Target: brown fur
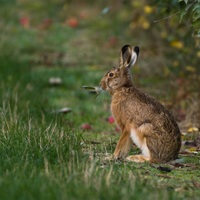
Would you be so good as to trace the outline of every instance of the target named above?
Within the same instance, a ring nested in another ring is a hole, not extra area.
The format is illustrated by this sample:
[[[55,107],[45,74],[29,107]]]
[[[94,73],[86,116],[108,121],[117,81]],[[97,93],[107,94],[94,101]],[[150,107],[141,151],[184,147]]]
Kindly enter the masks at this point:
[[[177,158],[181,145],[181,135],[178,126],[170,112],[161,104],[158,101],[137,89],[133,84],[129,63],[133,64],[136,61],[137,55],[130,46],[127,45],[122,48],[119,67],[111,69],[102,79],[100,83],[101,87],[112,95],[111,110],[117,124],[121,130],[122,133],[114,152],[114,158],[117,159],[126,158],[133,142],[131,138],[131,130],[135,134],[137,146],[144,152],[150,152],[145,155],[136,155],[127,157],[127,160],[131,161],[140,162],[148,161],[153,162],[164,163]],[[130,61],[135,58],[134,62]],[[122,55],[125,51],[125,56]]]

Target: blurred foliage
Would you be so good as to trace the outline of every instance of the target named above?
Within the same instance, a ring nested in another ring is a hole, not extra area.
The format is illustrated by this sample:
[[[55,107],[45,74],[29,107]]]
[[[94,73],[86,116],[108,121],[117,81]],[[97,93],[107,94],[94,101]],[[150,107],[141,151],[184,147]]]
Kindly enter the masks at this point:
[[[157,81],[158,77],[173,80],[168,86],[175,89],[184,88],[186,94],[199,90],[199,81],[200,69],[199,65],[200,51],[200,39],[197,33],[199,33],[199,0],[194,1],[162,0],[154,0],[150,1],[144,0],[113,0],[103,1],[81,0],[48,0],[5,0],[0,0],[0,16],[1,18],[0,27],[2,31],[0,36],[1,38],[0,49],[4,54],[17,56],[20,59],[25,59],[31,61],[31,63],[52,66],[58,65],[63,66],[77,66],[84,65],[93,70],[99,67],[108,68],[108,65],[116,65],[117,56],[119,52],[120,47],[126,43],[140,46],[141,50],[139,65],[135,67],[135,82],[141,87],[146,84],[146,74],[152,80]]]
[[[200,1],[198,0],[166,0],[162,1],[158,0],[155,0],[154,3],[157,6],[159,14],[163,16],[164,17],[163,20],[167,20],[167,19],[175,16],[176,14],[179,18],[179,22],[181,23],[184,23],[193,27],[194,33],[193,32],[194,37],[196,37],[200,38]]]
[[[194,34],[198,37],[200,37],[200,0],[179,0],[179,2],[183,2],[185,3],[184,8],[180,13],[180,20],[181,22],[184,18],[188,19],[189,22],[193,25],[195,32]]]

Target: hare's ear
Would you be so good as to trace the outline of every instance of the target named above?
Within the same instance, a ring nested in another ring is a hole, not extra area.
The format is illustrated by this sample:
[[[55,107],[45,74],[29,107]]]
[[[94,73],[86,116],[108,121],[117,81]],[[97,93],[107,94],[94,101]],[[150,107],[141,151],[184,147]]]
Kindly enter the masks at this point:
[[[123,67],[127,67],[129,68],[134,65],[136,61],[139,54],[139,47],[135,46],[133,49],[130,45],[126,45],[124,46],[123,46],[121,50],[120,61],[120,68]]]

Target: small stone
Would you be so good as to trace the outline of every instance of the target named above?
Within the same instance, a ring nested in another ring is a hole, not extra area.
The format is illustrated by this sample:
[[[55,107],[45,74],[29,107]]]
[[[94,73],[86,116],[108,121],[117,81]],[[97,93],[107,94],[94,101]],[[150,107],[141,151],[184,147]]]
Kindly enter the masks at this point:
[[[73,110],[71,108],[63,107],[65,108],[58,109],[53,111],[53,113],[64,113],[65,114],[71,112]]]
[[[62,79],[59,77],[51,77],[49,80],[49,84],[53,86],[61,85],[62,83]]]

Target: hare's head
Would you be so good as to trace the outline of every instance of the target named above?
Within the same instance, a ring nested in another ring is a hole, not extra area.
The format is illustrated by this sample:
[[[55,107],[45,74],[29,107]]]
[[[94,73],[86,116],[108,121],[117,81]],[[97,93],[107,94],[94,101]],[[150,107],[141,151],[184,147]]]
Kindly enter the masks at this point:
[[[121,50],[119,66],[115,68],[113,68],[108,72],[107,72],[101,80],[100,83],[101,88],[104,90],[108,91],[109,93],[113,93],[113,92],[121,87],[127,87],[132,85],[132,77],[130,69],[135,63],[139,54],[139,47],[136,46],[132,48],[132,47],[128,45],[124,45]]]

